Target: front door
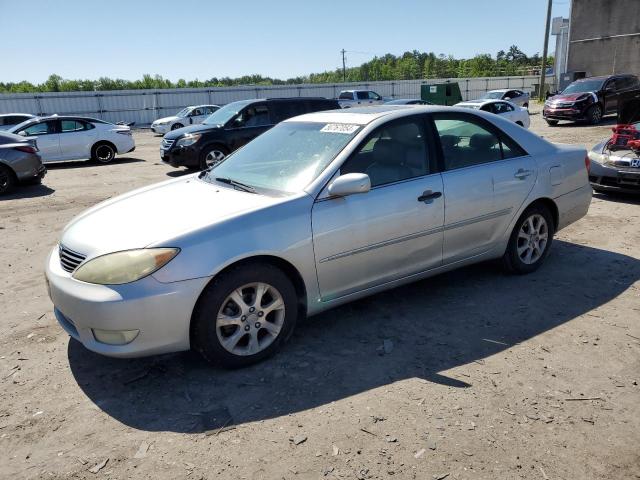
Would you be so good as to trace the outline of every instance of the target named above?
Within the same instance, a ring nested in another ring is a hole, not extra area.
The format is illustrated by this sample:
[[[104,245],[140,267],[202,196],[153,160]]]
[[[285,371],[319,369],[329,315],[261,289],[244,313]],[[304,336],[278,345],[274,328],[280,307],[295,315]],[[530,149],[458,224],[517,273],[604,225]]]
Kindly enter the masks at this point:
[[[321,298],[326,301],[440,266],[442,259],[442,228],[444,217],[444,199],[442,195],[442,179],[428,153],[423,118],[417,116],[382,126],[366,138],[359,148],[341,168],[340,174],[360,172],[369,175],[373,187],[367,193],[335,198],[321,194],[312,210],[313,241]]]
[[[60,142],[57,126],[58,120],[50,120],[33,124],[16,132],[24,136],[35,138],[39,153],[42,159],[43,163],[61,160],[59,140]]]
[[[266,102],[259,104],[253,104],[244,108],[229,122],[225,128],[229,139],[228,143],[232,151],[236,150],[266,131],[273,126],[273,122],[271,118],[271,113]]]
[[[456,113],[439,113],[432,116],[439,137],[442,151],[443,169],[442,173],[445,203],[443,262],[448,264],[484,253],[493,248],[502,237],[511,221],[529,194],[536,180],[537,168],[535,161],[516,143],[486,121],[472,114]]]

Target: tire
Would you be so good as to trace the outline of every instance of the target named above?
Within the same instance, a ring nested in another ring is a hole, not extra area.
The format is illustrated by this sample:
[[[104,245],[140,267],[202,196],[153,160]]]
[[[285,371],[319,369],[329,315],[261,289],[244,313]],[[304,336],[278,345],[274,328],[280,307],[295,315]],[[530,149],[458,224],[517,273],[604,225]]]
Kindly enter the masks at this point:
[[[191,332],[191,340],[192,348],[200,353],[208,362],[228,368],[238,368],[256,363],[274,354],[290,336],[296,324],[298,313],[298,300],[294,286],[287,276],[278,268],[269,264],[255,263],[237,266],[213,279],[204,290],[197,302],[192,319]],[[258,298],[259,292],[264,289]]]
[[[558,125],[558,120],[551,120],[545,119],[546,123],[550,126],[554,126]]]
[[[179,123],[175,123],[177,124],[172,125],[171,130],[175,130],[181,128],[183,128],[183,125]]]
[[[4,165],[0,164],[0,195],[11,193],[14,189],[17,183],[16,177],[13,171],[8,167]]]
[[[221,145],[214,144],[205,147],[201,155],[200,162],[200,170],[204,170],[223,160],[229,153],[228,149]]]
[[[104,164],[111,162],[115,158],[116,152],[115,148],[112,144],[105,142],[101,142],[96,144],[92,147],[91,153],[91,157],[93,161]]]
[[[546,206],[540,204],[533,205],[526,209],[516,223],[510,237],[507,249],[502,259],[505,270],[510,273],[521,274],[526,274],[537,270],[544,261],[550,249],[555,231],[552,215]],[[535,236],[530,237],[531,233]]]
[[[527,103],[523,103],[523,107],[527,109],[529,108],[529,104]]]
[[[591,125],[595,125],[599,123],[602,119],[602,108],[597,104],[590,106],[587,112],[587,117],[588,121]]]

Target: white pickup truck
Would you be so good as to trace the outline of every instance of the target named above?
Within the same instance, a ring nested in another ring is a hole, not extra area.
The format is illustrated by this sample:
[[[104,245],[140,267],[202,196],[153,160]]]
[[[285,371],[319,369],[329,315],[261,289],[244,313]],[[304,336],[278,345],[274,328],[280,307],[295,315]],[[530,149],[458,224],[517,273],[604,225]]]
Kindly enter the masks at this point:
[[[383,98],[375,92],[366,90],[346,90],[340,92],[338,99],[339,103],[342,108],[348,108],[360,105],[371,105],[384,103]]]

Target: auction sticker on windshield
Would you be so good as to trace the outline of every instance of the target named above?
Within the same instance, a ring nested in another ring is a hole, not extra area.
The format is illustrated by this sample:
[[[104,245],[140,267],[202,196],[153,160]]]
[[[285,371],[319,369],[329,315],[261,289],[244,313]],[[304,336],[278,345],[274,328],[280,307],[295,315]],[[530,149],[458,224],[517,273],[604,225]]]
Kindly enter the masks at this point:
[[[328,123],[319,131],[327,133],[334,133],[351,134],[355,132],[359,127],[359,125],[350,124],[332,123]]]

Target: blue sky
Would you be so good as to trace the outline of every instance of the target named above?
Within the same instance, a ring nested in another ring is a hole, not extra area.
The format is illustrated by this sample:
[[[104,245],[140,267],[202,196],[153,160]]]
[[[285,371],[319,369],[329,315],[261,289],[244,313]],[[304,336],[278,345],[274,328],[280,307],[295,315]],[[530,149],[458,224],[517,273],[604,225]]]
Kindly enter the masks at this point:
[[[377,55],[388,53],[399,54],[412,49],[469,57],[479,53],[495,53],[516,43],[527,55],[542,51],[547,0],[421,0],[362,1],[246,0],[236,1],[192,0],[56,0],[0,0],[0,31],[3,37],[0,81],[43,81],[52,72],[67,78],[96,78],[103,76],[131,79],[140,78],[144,73],[159,74],[171,80],[235,76],[255,73],[282,78],[333,69],[341,65],[340,49],[347,49],[347,66],[355,66]],[[554,0],[553,16],[568,15],[570,0]]]

